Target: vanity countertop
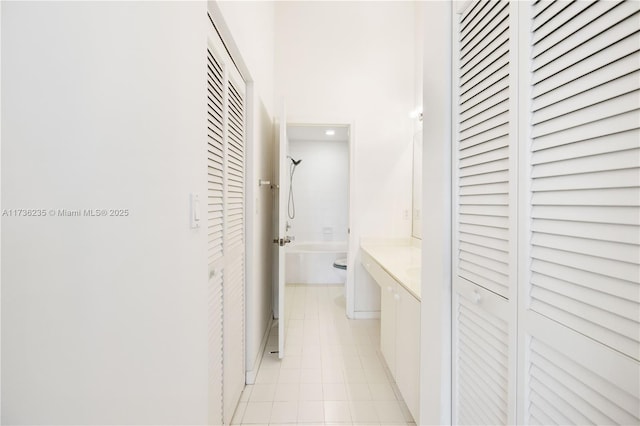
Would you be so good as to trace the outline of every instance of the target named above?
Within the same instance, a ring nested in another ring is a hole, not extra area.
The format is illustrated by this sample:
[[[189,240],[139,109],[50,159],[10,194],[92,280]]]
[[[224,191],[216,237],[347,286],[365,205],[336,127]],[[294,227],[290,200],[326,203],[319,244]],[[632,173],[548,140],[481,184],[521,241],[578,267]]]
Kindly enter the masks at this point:
[[[374,259],[382,268],[413,295],[421,301],[421,249],[418,241],[410,239],[362,239],[361,244],[361,249]]]

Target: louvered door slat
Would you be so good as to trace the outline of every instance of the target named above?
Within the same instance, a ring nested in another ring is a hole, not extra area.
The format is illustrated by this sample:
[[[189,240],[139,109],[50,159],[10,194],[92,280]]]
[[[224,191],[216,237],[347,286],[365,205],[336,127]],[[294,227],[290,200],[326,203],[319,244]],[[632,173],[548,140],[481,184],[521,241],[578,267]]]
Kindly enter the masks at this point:
[[[553,18],[555,16],[561,13],[565,9],[571,5],[571,1],[567,0],[562,0],[558,1],[545,1],[539,2],[543,5],[547,5],[539,8],[544,10],[539,10],[536,14],[534,22],[534,29],[539,31],[543,26],[548,24]]]
[[[534,124],[541,123],[545,121],[560,117],[565,121],[567,115],[571,113],[575,114],[580,110],[584,111],[585,106],[593,106],[611,100],[617,103],[624,99],[614,99],[618,97],[622,98],[625,95],[629,96],[635,89],[637,82],[640,77],[640,72],[634,72],[600,85],[598,91],[587,90],[562,100],[557,100],[552,104],[545,106],[536,101],[533,102],[533,110],[537,112]],[[611,115],[615,114],[615,111],[610,111]]]
[[[552,29],[550,33],[546,33],[542,31],[537,31],[536,36],[533,41],[533,55],[536,56],[553,46],[576,31],[581,27],[581,19],[587,14],[584,12],[594,4],[586,1],[573,2],[547,22],[547,27]],[[565,25],[559,26],[555,25],[555,21],[561,22]]]

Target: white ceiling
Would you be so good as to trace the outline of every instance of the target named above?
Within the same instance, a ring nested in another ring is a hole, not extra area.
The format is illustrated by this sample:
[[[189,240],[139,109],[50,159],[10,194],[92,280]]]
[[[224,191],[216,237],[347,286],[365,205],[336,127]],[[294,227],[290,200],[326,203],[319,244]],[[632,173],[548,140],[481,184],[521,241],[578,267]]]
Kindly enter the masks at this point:
[[[287,125],[287,135],[289,140],[304,141],[348,141],[349,137],[348,130],[349,132],[349,127],[344,125],[335,126],[329,125]],[[335,130],[335,135],[331,136],[328,136],[324,133],[329,129]]]

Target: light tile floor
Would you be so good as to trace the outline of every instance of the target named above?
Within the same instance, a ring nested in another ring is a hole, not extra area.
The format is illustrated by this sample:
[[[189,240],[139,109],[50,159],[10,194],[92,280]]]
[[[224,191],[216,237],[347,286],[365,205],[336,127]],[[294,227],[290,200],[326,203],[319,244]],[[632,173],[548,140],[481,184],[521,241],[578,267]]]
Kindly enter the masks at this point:
[[[346,318],[345,311],[344,291],[342,286],[288,285],[286,291],[285,359],[279,360],[277,355],[269,352],[277,350],[278,329],[276,320],[273,325],[255,384],[246,386],[231,424],[238,425],[269,426],[299,424],[307,426],[320,425],[415,425],[394,383],[390,378],[380,352],[379,320],[350,320]]]

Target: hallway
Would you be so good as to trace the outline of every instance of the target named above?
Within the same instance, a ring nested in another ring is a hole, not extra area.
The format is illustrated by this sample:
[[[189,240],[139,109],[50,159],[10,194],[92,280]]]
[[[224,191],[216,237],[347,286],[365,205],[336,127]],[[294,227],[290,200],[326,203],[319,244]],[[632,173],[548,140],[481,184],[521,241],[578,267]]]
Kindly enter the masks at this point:
[[[415,425],[395,386],[388,378],[388,373],[379,353],[379,320],[348,320],[345,315],[344,291],[342,286],[288,285],[286,295],[286,357],[281,361],[271,351],[277,350],[277,321],[274,321],[255,384],[246,386],[232,423],[246,425],[276,425],[285,424],[328,425],[332,424],[353,425]]]

